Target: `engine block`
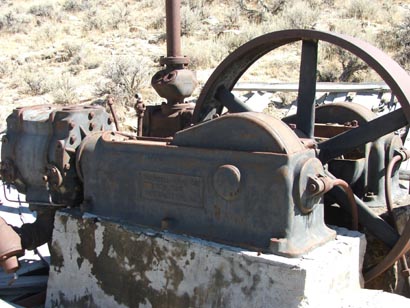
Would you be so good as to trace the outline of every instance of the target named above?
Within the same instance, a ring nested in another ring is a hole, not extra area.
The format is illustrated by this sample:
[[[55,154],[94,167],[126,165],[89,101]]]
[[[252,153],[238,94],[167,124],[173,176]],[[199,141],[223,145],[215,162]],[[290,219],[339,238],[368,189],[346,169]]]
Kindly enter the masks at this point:
[[[321,193],[310,193],[307,187],[309,178],[324,176],[323,167],[315,157],[314,151],[305,148],[290,128],[280,121],[263,114],[243,113],[224,117],[179,132],[172,141],[137,138],[123,133],[107,132],[86,137],[80,148],[78,158],[79,172],[84,181],[84,210],[99,215],[187,234],[289,256],[300,255],[333,238],[336,234],[324,225]]]

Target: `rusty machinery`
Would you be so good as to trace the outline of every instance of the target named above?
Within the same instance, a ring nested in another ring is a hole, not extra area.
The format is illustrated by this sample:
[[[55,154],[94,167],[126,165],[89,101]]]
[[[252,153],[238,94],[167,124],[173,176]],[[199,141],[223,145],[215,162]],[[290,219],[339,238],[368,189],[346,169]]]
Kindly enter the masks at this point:
[[[392,195],[404,194],[397,184],[397,164],[408,156],[396,131],[408,125],[410,118],[410,77],[399,65],[373,46],[351,37],[312,30],[289,30],[269,33],[244,44],[226,58],[216,69],[204,87],[195,105],[185,103],[184,99],[192,94],[196,81],[193,73],[187,69],[188,59],[181,56],[178,27],[179,1],[167,1],[168,33],[168,56],[160,61],[166,67],[152,78],[152,85],[168,101],[159,107],[145,106],[139,98],[136,108],[140,119],[139,135],[114,130],[113,120],[102,108],[94,106],[76,106],[65,108],[50,106],[27,107],[14,110],[7,120],[7,132],[3,138],[1,172],[3,182],[17,187],[18,191],[26,194],[27,201],[39,214],[36,222],[12,229],[2,221],[0,253],[1,261],[11,271],[16,268],[14,256],[50,240],[54,211],[62,207],[88,212],[132,224],[137,224],[191,235],[260,251],[292,257],[301,255],[334,238],[336,233],[325,225],[324,209],[337,204],[352,216],[354,229],[359,223],[392,249],[385,260],[365,275],[369,281],[399,259],[409,248],[410,222],[406,226],[401,237],[392,225],[373,213],[370,207],[385,204],[385,193],[390,204]],[[331,104],[314,108],[318,41],[327,42],[343,48],[361,58],[383,78],[401,104],[401,108],[378,118],[365,108],[349,104]],[[243,73],[259,58],[278,47],[300,41],[302,46],[297,115],[279,120],[265,114],[253,112],[230,92]],[[3,234],[8,234],[9,242],[3,241]],[[17,246],[15,233],[22,239]],[[226,107],[228,114],[221,113]]]

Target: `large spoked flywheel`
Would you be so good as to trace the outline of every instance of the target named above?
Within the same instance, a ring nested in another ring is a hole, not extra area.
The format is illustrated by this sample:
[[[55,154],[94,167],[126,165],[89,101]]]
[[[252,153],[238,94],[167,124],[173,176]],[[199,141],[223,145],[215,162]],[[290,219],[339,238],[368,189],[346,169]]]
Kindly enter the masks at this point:
[[[237,82],[250,66],[267,53],[284,45],[301,41],[301,60],[299,76],[298,99],[298,106],[296,115],[294,119],[297,129],[307,138],[314,139],[315,117],[315,102],[318,55],[318,43],[322,41],[335,45],[352,53],[362,60],[380,76],[390,88],[402,107],[385,115],[364,121],[359,127],[345,132],[320,142],[316,144],[318,158],[324,165],[330,161],[406,126],[410,123],[410,75],[392,59],[377,48],[363,41],[349,36],[312,30],[303,30],[299,29],[274,32],[256,38],[241,46],[231,54],[218,66],[205,85],[197,102],[193,117],[193,124],[211,119],[216,115],[220,115],[225,106],[230,113],[246,111],[248,107],[233,97],[231,91]],[[385,222],[370,212],[356,195],[359,208],[359,218],[362,225],[375,232],[377,237],[393,248],[391,252],[398,251],[402,252],[410,249],[410,243],[401,237]],[[410,221],[406,229],[410,234]],[[390,261],[398,258],[393,257]]]

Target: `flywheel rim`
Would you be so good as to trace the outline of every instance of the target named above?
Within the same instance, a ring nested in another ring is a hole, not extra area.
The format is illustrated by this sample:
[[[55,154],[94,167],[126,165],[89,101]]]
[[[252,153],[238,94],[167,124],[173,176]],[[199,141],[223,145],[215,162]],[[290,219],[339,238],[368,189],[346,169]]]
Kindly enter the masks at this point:
[[[377,139],[410,124],[410,77],[404,69],[381,50],[374,46],[359,39],[345,35],[313,30],[295,29],[269,33],[256,38],[241,46],[228,56],[215,70],[206,83],[197,101],[193,116],[192,123],[195,124],[212,118],[215,113],[220,115],[224,106],[215,97],[219,89],[223,88],[231,92],[236,83],[249,67],[256,62],[259,58],[281,46],[302,40],[301,65],[299,79],[297,123],[298,128],[309,138],[313,138],[313,129],[315,116],[314,103],[316,88],[317,56],[318,42],[323,41],[340,47],[352,53],[362,60],[384,80],[400,103],[402,108],[368,122],[358,128],[336,136],[318,144],[319,153],[318,158],[325,164],[332,159],[358,146]],[[408,250],[408,245],[403,238],[399,238],[391,252]],[[352,144],[333,151],[331,148],[350,141],[356,139]],[[307,120],[302,118],[306,116]]]

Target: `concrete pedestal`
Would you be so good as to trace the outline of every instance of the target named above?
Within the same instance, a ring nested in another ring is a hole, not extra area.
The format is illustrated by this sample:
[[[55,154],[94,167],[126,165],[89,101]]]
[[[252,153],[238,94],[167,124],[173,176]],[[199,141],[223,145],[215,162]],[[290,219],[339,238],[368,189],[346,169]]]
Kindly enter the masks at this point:
[[[253,307],[341,307],[347,303],[348,294],[361,294],[361,267],[365,246],[365,237],[360,233],[339,229],[337,239],[300,258],[286,258],[274,255],[267,255],[180,235],[143,228],[127,226],[98,217],[85,215],[79,216],[72,212],[60,212],[56,215],[51,254],[52,263],[48,285],[46,307]]]

